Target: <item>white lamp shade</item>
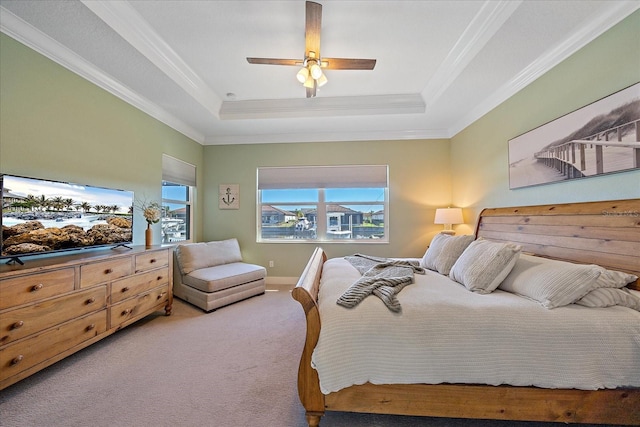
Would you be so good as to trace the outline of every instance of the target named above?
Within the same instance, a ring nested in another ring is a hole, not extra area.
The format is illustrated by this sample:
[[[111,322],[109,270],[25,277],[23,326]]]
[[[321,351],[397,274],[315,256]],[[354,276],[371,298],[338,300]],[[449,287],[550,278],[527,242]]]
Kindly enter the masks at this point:
[[[309,76],[309,70],[305,67],[304,67],[300,69],[296,76],[299,82],[304,84],[307,79]]]
[[[318,79],[323,75],[321,68],[318,64],[314,62],[310,67],[310,72],[312,77],[317,80]]]
[[[309,75],[307,79],[305,81],[303,85],[304,87],[309,88],[314,88],[315,84],[315,80]]]
[[[440,209],[436,209],[435,216],[434,224],[460,224],[464,223],[462,212],[462,208],[444,208]]]
[[[317,81],[318,87],[321,87],[325,85],[328,81],[328,80],[325,74],[323,73]]]

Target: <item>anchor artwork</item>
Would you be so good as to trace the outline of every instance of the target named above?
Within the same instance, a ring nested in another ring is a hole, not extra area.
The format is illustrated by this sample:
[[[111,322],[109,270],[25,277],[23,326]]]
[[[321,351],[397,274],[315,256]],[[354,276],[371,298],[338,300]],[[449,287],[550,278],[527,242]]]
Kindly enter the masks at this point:
[[[219,209],[239,209],[239,184],[219,184]]]

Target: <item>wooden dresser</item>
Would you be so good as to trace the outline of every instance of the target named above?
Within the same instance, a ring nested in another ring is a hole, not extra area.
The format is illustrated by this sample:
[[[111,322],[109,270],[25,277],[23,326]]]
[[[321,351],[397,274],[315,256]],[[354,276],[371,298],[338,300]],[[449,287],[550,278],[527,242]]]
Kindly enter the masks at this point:
[[[123,248],[84,252],[45,258],[25,258],[25,265],[0,265],[0,390],[88,346],[155,311],[164,309],[167,315],[171,314],[172,299],[172,248],[155,247],[150,249],[135,247],[131,249]]]

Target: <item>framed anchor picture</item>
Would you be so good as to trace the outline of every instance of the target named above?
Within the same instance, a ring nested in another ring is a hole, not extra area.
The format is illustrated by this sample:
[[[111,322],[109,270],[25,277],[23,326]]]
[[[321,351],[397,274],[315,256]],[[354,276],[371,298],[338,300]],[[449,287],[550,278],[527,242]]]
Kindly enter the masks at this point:
[[[239,184],[219,184],[219,209],[239,209]]]

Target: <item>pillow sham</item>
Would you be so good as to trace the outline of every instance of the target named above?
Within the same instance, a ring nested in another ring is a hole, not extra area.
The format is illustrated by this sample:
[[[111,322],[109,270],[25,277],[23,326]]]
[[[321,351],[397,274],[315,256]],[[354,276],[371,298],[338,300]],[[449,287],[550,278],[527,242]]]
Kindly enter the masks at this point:
[[[591,291],[575,303],[587,307],[603,308],[617,305],[627,307],[635,310],[640,311],[640,297],[633,295],[628,289],[606,288],[598,288]]]
[[[469,245],[452,266],[449,277],[474,292],[482,294],[490,293],[496,289],[513,268],[520,254],[521,246],[507,243],[494,242],[480,238]]]
[[[602,267],[602,271],[601,275],[597,278],[598,287],[609,288],[620,288],[624,287],[628,284],[633,282],[639,278],[632,274],[622,272],[613,270],[608,270]]]
[[[584,265],[527,255],[521,255],[510,272],[499,286],[501,290],[517,294],[539,302],[544,307],[549,309],[574,303],[591,291],[599,287],[597,280],[604,269],[596,265]]]
[[[448,275],[452,267],[458,258],[463,252],[475,239],[474,235],[451,236],[446,234],[440,233],[433,238],[431,243],[422,259],[421,266],[428,269],[436,271],[444,275]]]

